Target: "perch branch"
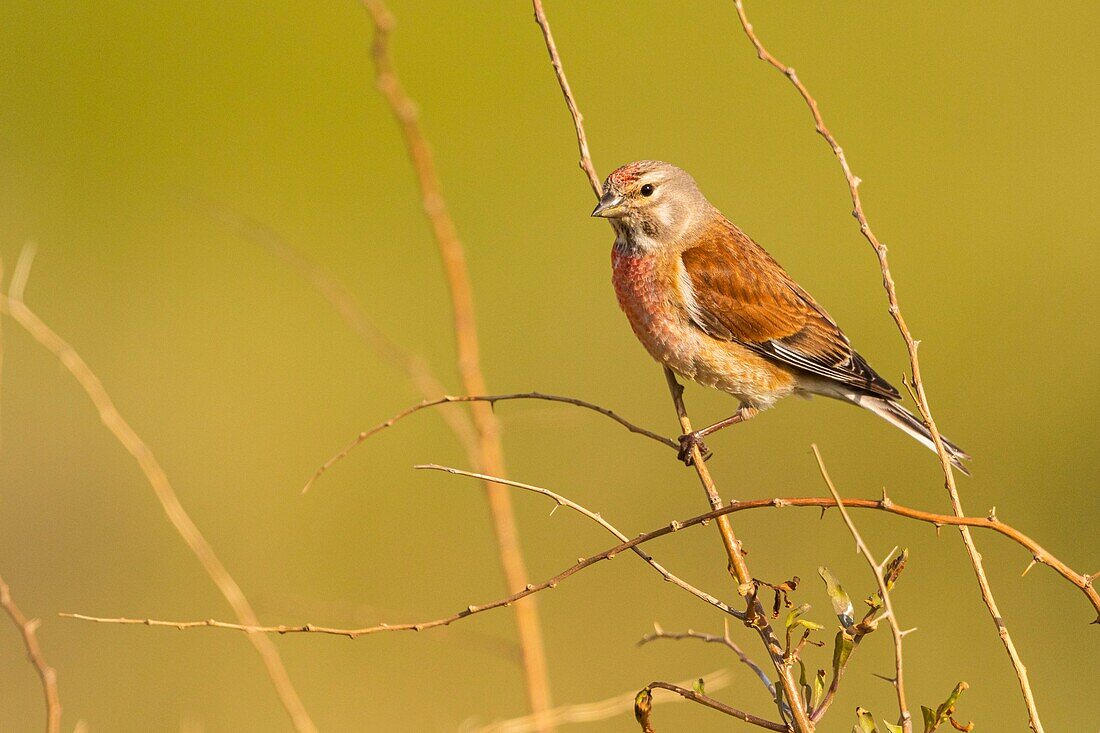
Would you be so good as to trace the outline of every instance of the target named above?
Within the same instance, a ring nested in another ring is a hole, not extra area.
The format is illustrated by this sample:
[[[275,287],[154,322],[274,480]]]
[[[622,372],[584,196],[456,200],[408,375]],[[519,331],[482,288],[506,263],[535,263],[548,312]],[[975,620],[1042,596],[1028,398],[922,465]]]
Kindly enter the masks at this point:
[[[571,91],[541,0],[532,0],[536,21],[540,28],[557,79],[572,119],[581,157],[581,166],[596,196],[600,195],[599,179],[591,160],[581,114]],[[790,705],[793,718],[799,733],[812,733],[813,726],[802,703],[792,666],[783,660],[780,644],[768,621],[753,624],[767,647]],[[739,543],[734,534],[728,517],[722,514],[717,523],[729,562],[729,567],[738,584],[739,592],[743,595],[750,593],[752,580]],[[712,508],[717,509],[723,503],[704,462],[702,452],[696,444],[691,451],[692,462]],[[672,371],[666,367],[664,371],[683,434],[691,433],[691,424],[682,397],[682,389]],[[753,614],[760,619],[767,619],[763,614]]]
[[[671,683],[655,681],[646,686],[639,696],[649,693],[654,689],[663,689],[674,692],[682,697],[753,725],[770,730],[787,733],[790,729],[786,724],[771,721],[737,709],[699,692]],[[650,720],[648,701],[643,714],[637,714],[644,733],[655,733]],[[641,709],[636,704],[636,711]]]
[[[655,621],[653,632],[645,635],[637,642],[638,647],[660,639],[673,640],[695,639],[707,643],[715,643],[725,646],[738,656],[739,660],[753,671],[767,689],[771,696],[775,697],[775,687],[763,669],[742,650],[732,639],[729,633],[728,621],[724,621],[723,635],[714,635],[697,632],[691,629],[684,632],[667,632]]]
[[[73,376],[94,404],[104,425],[139,465],[168,519],[232,608],[242,626],[256,626],[260,622],[240,587],[217,556],[212,547],[183,507],[161,466],[148,446],[121,415],[100,380],[74,349],[43,322],[22,302],[22,284],[26,279],[25,275],[17,282],[14,277],[8,296],[0,295],[0,306],[41,345],[58,359]],[[248,637],[264,664],[280,699],[298,732],[316,733],[317,729],[306,710],[292,683],[275,646],[267,636],[253,634]],[[19,258],[27,263],[22,272],[29,270],[29,256]]]
[[[602,517],[600,513],[591,511],[563,496],[547,489],[538,486],[434,464],[416,465],[414,468],[445,472],[453,475],[470,477],[532,492],[550,498],[558,506],[564,506],[585,516],[597,523],[622,542],[630,541],[627,536]],[[709,594],[688,583],[666,569],[646,552],[635,546],[630,549],[666,580],[722,611],[739,619],[744,619],[744,614]]]
[[[733,1],[742,28],[756,50],[759,57],[784,74],[799,92],[813,116],[816,130],[829,145],[840,165],[848,187],[853,207],[853,215],[858,222],[860,231],[877,256],[890,313],[906,345],[912,375],[915,401],[934,442],[954,514],[959,517],[965,516],[947,451],[932,415],[922,379],[918,355],[918,343],[912,336],[901,311],[887,256],[887,247],[877,239],[866,217],[859,191],[861,180],[852,171],[843,150],[825,123],[816,101],[791,67],[781,62],[763,46],[747,17],[742,0]],[[984,569],[981,556],[966,526],[960,526],[960,532],[978,583],[982,598],[989,611],[1016,674],[1029,719],[1029,725],[1035,733],[1044,733],[1025,666],[1017,651],[998,607]]]
[[[465,393],[484,394],[488,392],[480,364],[479,345],[472,290],[464,249],[445,201],[429,144],[420,124],[417,108],[396,73],[388,44],[395,24],[394,18],[382,0],[361,0],[374,27],[372,50],[377,86],[388,104],[401,130],[421,194],[423,210],[433,233],[442,263],[450,295],[457,354],[457,367]],[[521,653],[528,704],[535,715],[541,715],[551,707],[550,685],[543,639],[536,606],[533,600],[515,605],[515,618]],[[527,585],[527,574],[510,494],[498,486],[484,484],[506,588],[514,592]],[[505,465],[499,424],[489,404],[472,402],[470,409],[478,440],[478,469],[497,475],[505,475]],[[539,731],[550,731],[552,726],[540,726]]]
[[[478,395],[456,396],[447,395],[434,399],[427,399],[400,412],[383,422],[361,433],[344,448],[329,459],[318,469],[303,488],[302,493],[309,491],[320,476],[345,457],[356,447],[373,435],[391,426],[398,421],[420,410],[447,404],[467,402],[484,402],[493,407],[496,402],[527,399],[540,400],[569,404],[593,411],[608,417],[631,431],[673,448],[678,448],[678,444],[670,439],[629,422],[611,410],[577,398],[533,392],[494,395]]]
[[[899,720],[903,733],[912,733],[912,717],[908,708],[904,686],[903,637],[892,603],[882,569],[873,556],[851,518],[827,470],[821,453],[815,443],[812,447],[820,473],[830,493],[834,499],[844,522],[856,543],[857,548],[866,560],[874,575],[885,610],[884,614],[890,627],[893,641],[895,662],[895,675],[892,681],[897,696],[899,712]]]
[[[39,623],[37,619],[29,619],[24,615],[11,596],[10,588],[1,576],[0,579],[0,605],[11,619],[21,634],[28,658],[39,676],[46,703],[46,733],[60,733],[61,705],[58,691],[56,671],[48,664],[42,653],[36,634]]]

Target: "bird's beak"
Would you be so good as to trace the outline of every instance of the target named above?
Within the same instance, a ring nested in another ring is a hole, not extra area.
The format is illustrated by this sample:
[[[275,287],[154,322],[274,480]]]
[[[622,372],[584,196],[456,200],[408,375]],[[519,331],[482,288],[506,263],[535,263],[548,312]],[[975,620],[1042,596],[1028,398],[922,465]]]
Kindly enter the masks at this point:
[[[624,200],[622,196],[611,191],[605,192],[592,212],[591,216],[605,218],[616,218],[623,208]]]

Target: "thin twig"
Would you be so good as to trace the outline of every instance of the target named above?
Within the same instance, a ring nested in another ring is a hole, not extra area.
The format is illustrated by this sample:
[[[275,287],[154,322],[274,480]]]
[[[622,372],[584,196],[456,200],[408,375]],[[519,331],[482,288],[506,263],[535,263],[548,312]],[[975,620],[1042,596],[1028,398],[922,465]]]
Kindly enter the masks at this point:
[[[667,632],[658,623],[654,622],[654,631],[645,635],[637,642],[638,647],[660,639],[673,640],[695,639],[707,643],[716,643],[725,646],[736,654],[741,662],[750,668],[759,679],[774,699],[775,693],[775,686],[763,669],[742,650],[732,639],[729,633],[728,621],[724,621],[723,635],[715,635],[698,632],[691,629],[683,632]]]
[[[631,432],[642,435],[671,448],[678,448],[678,444],[670,439],[629,422],[611,410],[577,398],[533,392],[492,395],[473,395],[457,396],[447,395],[434,399],[427,399],[400,412],[386,420],[365,431],[360,432],[355,439],[320,466],[302,489],[303,494],[309,491],[320,476],[371,436],[391,426],[398,421],[423,409],[454,403],[486,403],[491,406],[497,402],[515,400],[541,400],[568,404],[594,411],[613,420],[626,428]]]
[[[561,495],[542,487],[506,479],[435,464],[416,465],[414,469],[424,469],[444,472],[449,474],[474,478],[535,493],[551,499],[559,506],[567,507],[587,517],[597,523],[622,542],[627,542],[629,538],[608,521],[604,519],[600,513],[592,511]],[[644,551],[634,546],[631,550],[668,581],[727,614],[739,619],[744,619],[744,613],[735,609],[711,595],[688,583],[668,570]]]
[[[479,344],[471,284],[463,247],[445,201],[429,144],[420,125],[417,108],[398,78],[389,49],[389,40],[395,24],[394,18],[382,0],[361,0],[375,29],[372,49],[377,85],[400,127],[421,194],[423,209],[437,244],[450,295],[457,356],[457,368],[465,391],[469,394],[486,394],[488,390],[480,365]],[[550,685],[543,639],[536,607],[533,600],[515,605],[515,617],[520,645],[528,703],[533,714],[540,715],[551,707]],[[523,556],[510,494],[498,486],[486,484],[485,489],[506,588],[512,593],[526,585],[528,575]],[[494,475],[505,475],[505,465],[499,424],[489,404],[473,402],[470,409],[479,444],[478,468]],[[550,731],[553,726],[545,725],[539,731]]]
[[[812,447],[820,473],[830,493],[836,502],[844,522],[856,543],[858,551],[864,556],[874,575],[885,610],[884,614],[890,627],[894,646],[895,674],[892,683],[896,691],[899,710],[899,722],[904,733],[912,733],[912,717],[908,708],[904,684],[903,637],[892,603],[887,585],[880,566],[873,556],[848,513],[838,492],[828,472],[818,446],[815,443]]]
[[[845,177],[853,207],[853,215],[858,221],[860,232],[872,247],[877,257],[888,301],[889,311],[905,343],[912,373],[915,400],[920,413],[931,434],[940,462],[953,511],[957,517],[965,516],[948,454],[937,426],[933,418],[921,376],[918,354],[918,343],[912,336],[901,311],[887,256],[887,247],[879,241],[872,230],[865,214],[859,191],[861,179],[852,172],[843,150],[825,123],[816,101],[798,78],[793,68],[782,63],[763,46],[747,17],[742,0],[733,0],[743,30],[755,48],[759,57],[784,74],[796,88],[806,103],[813,117],[816,131],[825,139],[838,161]],[[1017,651],[998,607],[984,569],[981,556],[967,527],[960,527],[960,533],[978,582],[980,591],[1015,671],[1029,718],[1029,725],[1035,733],[1044,733],[1025,667]]]
[[[183,507],[162,468],[149,447],[123,418],[99,379],[76,351],[33,313],[21,300],[23,285],[27,277],[23,274],[18,281],[14,276],[8,296],[0,295],[0,306],[39,343],[61,361],[84,390],[95,406],[104,425],[136,460],[149,483],[169,520],[229,604],[243,626],[258,626],[258,618],[240,587],[217,556],[212,547]],[[279,697],[298,732],[316,733],[317,729],[306,710],[292,683],[275,646],[267,636],[253,634],[248,637],[263,661]],[[22,268],[17,265],[16,274],[29,271],[29,264]]]
[[[586,175],[594,193],[599,197],[601,192],[600,180],[592,161],[583,124],[583,116],[579,110],[565,73],[563,65],[554,40],[550,25],[540,0],[533,0],[533,6],[536,22],[540,27],[553,69],[572,119],[580,155],[579,166]]]
[[[43,655],[36,634],[39,623],[38,619],[29,619],[24,615],[11,596],[10,588],[1,576],[0,579],[0,605],[11,619],[21,634],[28,658],[39,676],[46,703],[46,733],[59,733],[61,720],[61,705],[58,691],[56,671],[48,664]]]
[[[649,683],[643,691],[650,691],[654,689],[664,689],[674,692],[686,699],[700,704],[753,725],[770,730],[786,733],[791,729],[785,724],[774,722],[734,708],[704,694],[675,684],[659,681]],[[654,729],[648,720],[648,715],[643,723],[643,730],[651,733]]]
[[[540,28],[557,79],[572,119],[581,157],[581,166],[595,194],[600,195],[599,178],[591,161],[581,114],[571,91],[541,0],[532,0],[536,21]],[[762,622],[753,624],[768,650],[790,704],[793,718],[799,733],[811,733],[813,728],[801,699],[791,665],[783,661],[781,645],[765,616]],[[751,591],[752,576],[748,569],[739,543],[734,534],[728,518],[723,515],[717,523],[729,562],[730,571],[737,580],[739,592],[744,596]],[[717,509],[723,503],[704,462],[702,452],[695,444],[691,451],[692,462],[712,508]],[[691,433],[691,423],[682,399],[682,390],[673,372],[666,367],[665,374],[683,434]]]
[[[414,623],[387,624],[358,628],[335,628],[308,623],[298,625],[252,626],[216,621],[212,619],[200,621],[167,621],[150,619],[108,618],[66,613],[58,614],[63,617],[107,623],[169,627],[183,629],[210,627],[249,632],[280,633],[325,633],[352,638],[389,631],[419,631],[448,625],[460,619],[496,608],[509,606],[517,600],[547,589],[556,588],[560,582],[604,560],[610,560],[623,552],[678,531],[707,523],[720,516],[747,510],[792,507],[812,507],[823,509],[838,506],[833,497],[778,497],[731,503],[716,510],[680,521],[675,521],[583,559],[541,583],[529,585],[520,592],[485,604],[468,606],[458,613],[430,621]],[[934,514],[878,500],[845,498],[841,501],[846,508],[872,509],[935,525],[952,524],[985,528],[1004,534],[1036,553],[1046,552],[1026,536],[997,520]],[[1070,570],[1067,578],[1072,581],[1075,574]]]
[[[546,712],[545,718],[553,725],[575,724],[596,722],[620,716],[628,712],[637,694],[632,691],[594,702],[559,706]],[[472,728],[464,727],[460,729],[461,733],[530,733],[536,730],[535,716],[529,715]],[[685,687],[701,682],[706,690],[713,691],[725,688],[729,685],[732,675],[728,669],[721,669],[701,677],[680,682],[679,685]],[[681,696],[669,694],[653,698],[653,704],[681,702],[685,700]]]

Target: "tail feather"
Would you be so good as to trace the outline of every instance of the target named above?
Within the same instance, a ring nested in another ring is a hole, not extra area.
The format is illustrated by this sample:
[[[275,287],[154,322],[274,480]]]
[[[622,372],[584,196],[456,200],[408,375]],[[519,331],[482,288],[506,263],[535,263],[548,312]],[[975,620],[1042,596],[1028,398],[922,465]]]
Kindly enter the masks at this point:
[[[936,449],[929,430],[919,418],[897,403],[890,400],[868,395],[857,395],[853,400],[857,404],[873,412],[910,435],[934,452]],[[952,465],[966,475],[971,475],[961,460],[970,460],[971,456],[941,434],[942,441]]]

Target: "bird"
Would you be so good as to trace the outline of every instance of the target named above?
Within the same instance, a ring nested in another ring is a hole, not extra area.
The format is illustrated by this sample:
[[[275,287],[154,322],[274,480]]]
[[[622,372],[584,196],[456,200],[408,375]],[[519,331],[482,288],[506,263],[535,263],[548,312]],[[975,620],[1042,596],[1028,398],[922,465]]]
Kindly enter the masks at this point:
[[[616,234],[612,252],[612,277],[617,299],[638,339],[654,359],[684,378],[727,393],[739,400],[739,408],[728,418],[679,437],[679,458],[690,465],[694,446],[707,453],[703,438],[721,429],[750,419],[788,395],[823,396],[865,408],[935,451],[935,444],[925,423],[900,404],[901,394],[859,355],[834,319],[770,254],[721,213],[700,190],[694,178],[679,167],[662,161],[642,160],[620,166],[607,177],[592,216],[609,220]],[[942,439],[951,464],[968,475],[963,461],[972,458],[951,441]]]

